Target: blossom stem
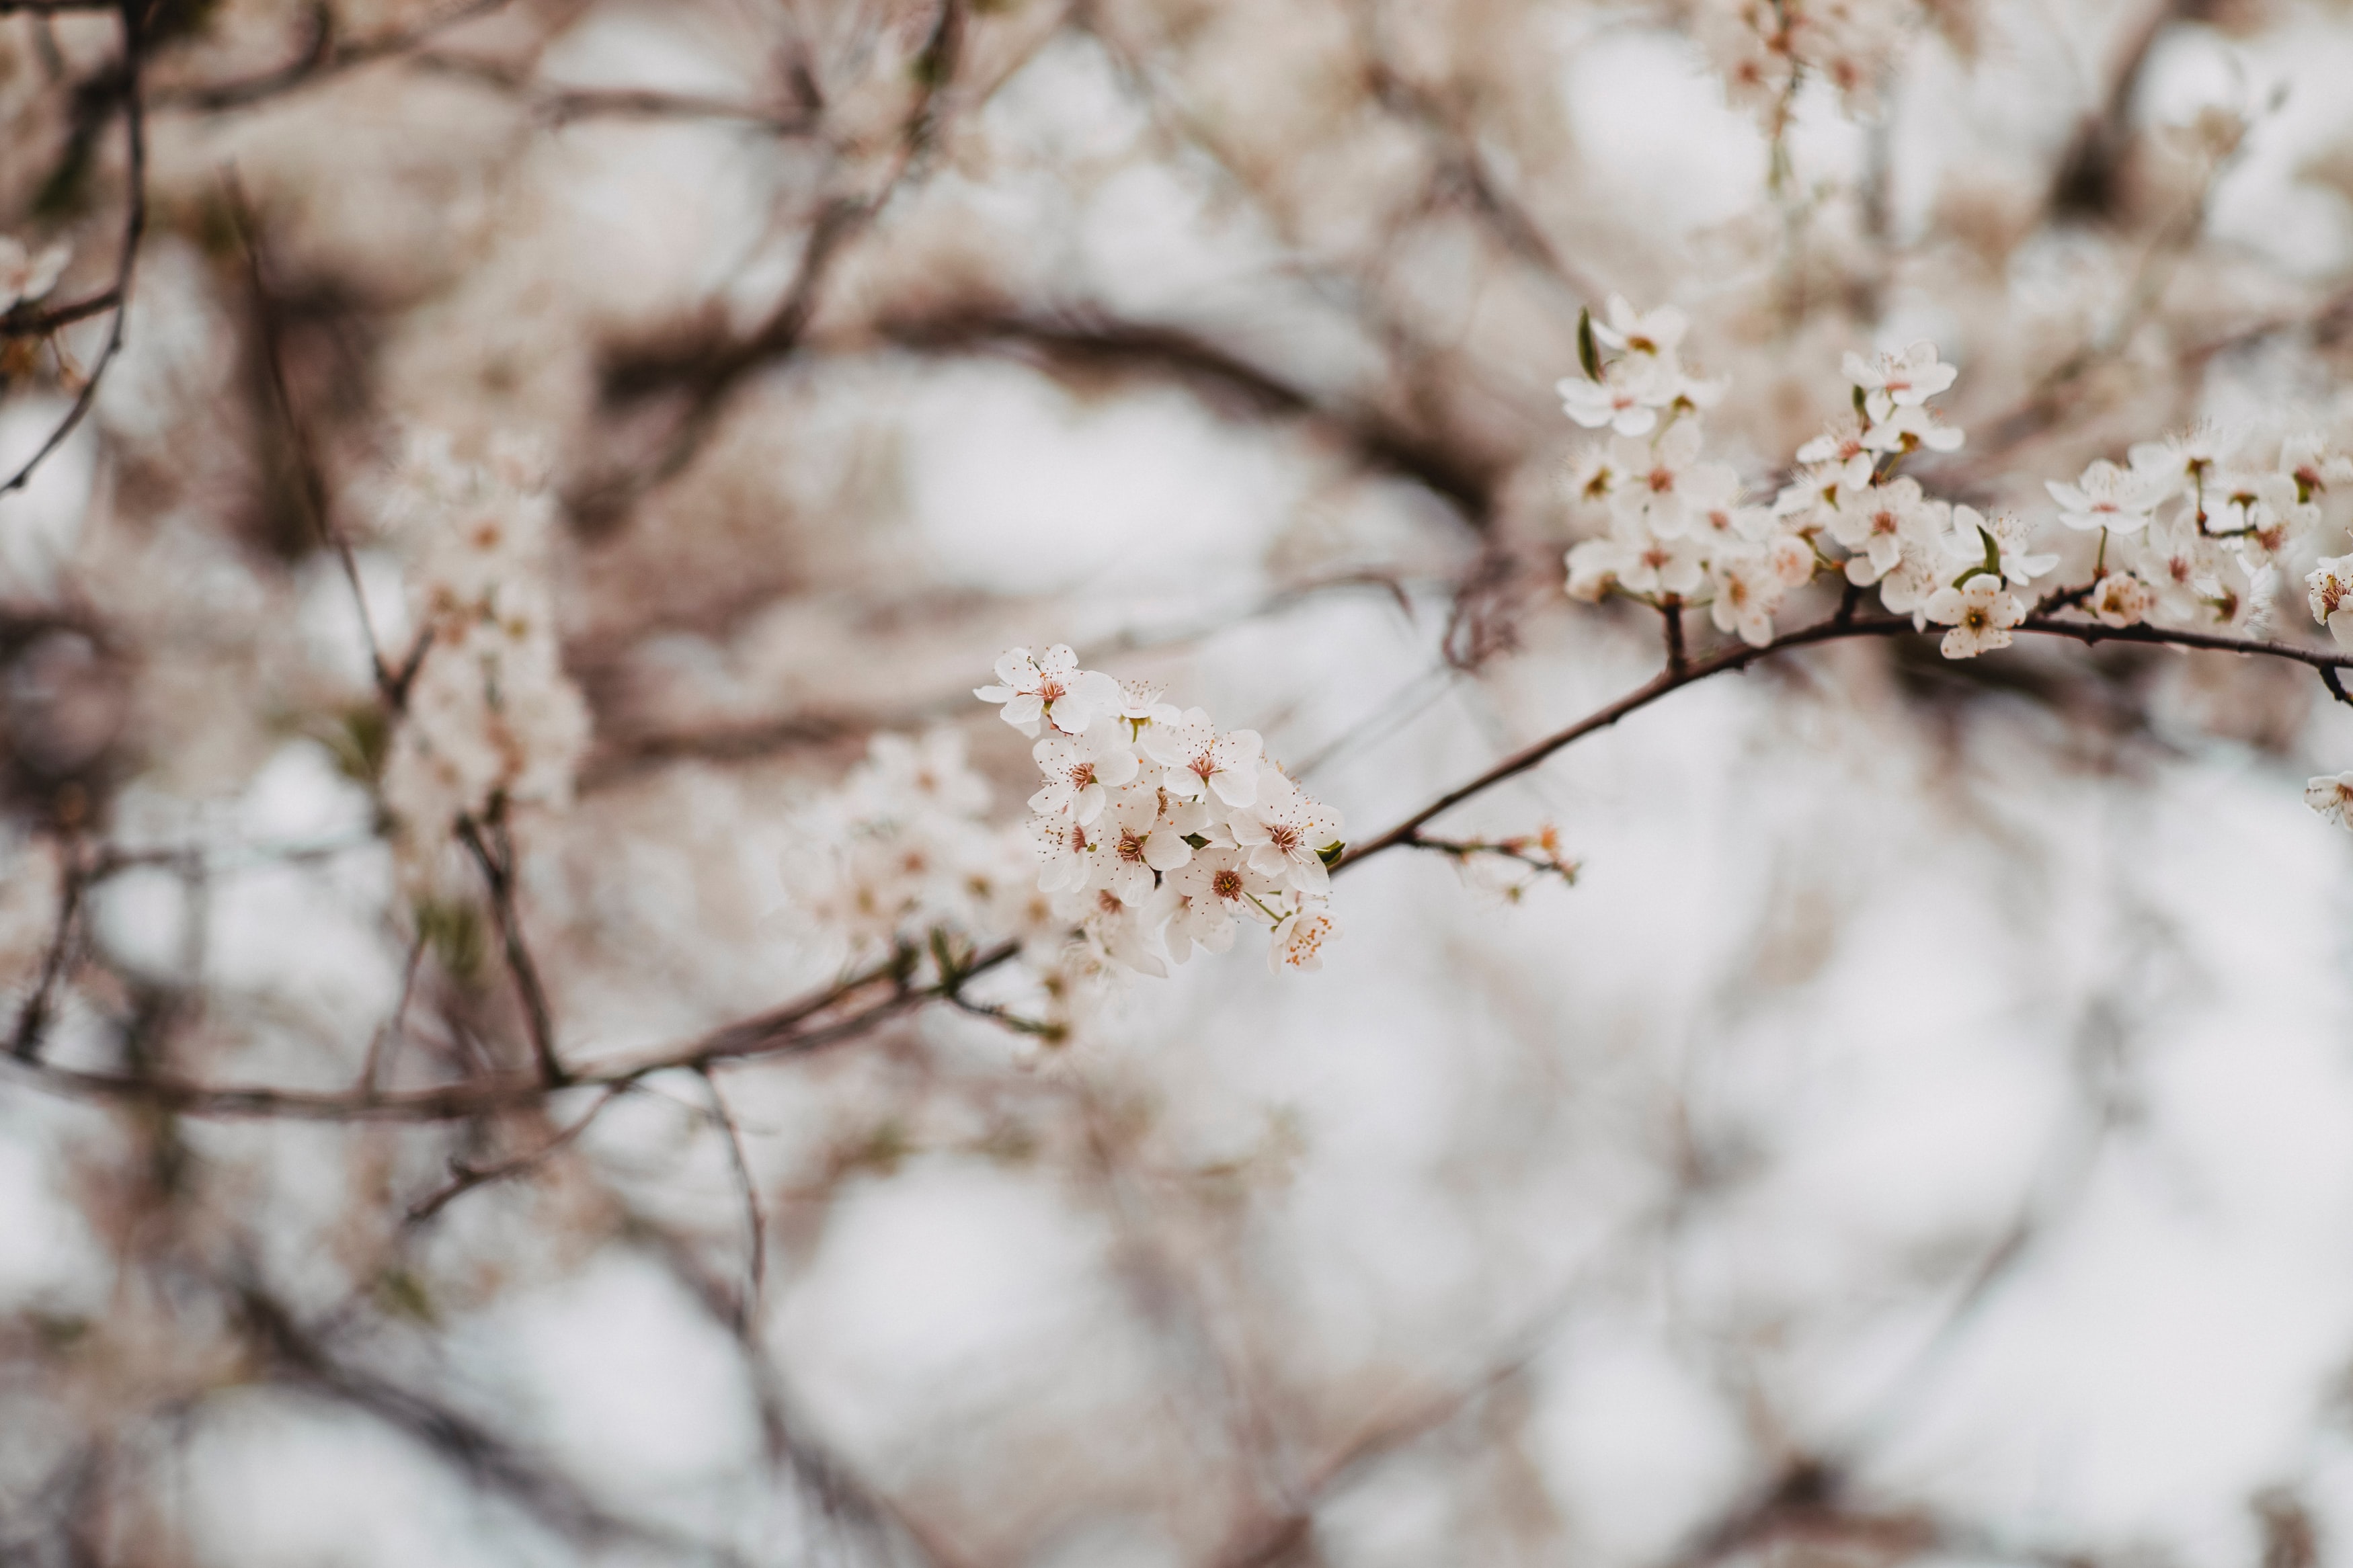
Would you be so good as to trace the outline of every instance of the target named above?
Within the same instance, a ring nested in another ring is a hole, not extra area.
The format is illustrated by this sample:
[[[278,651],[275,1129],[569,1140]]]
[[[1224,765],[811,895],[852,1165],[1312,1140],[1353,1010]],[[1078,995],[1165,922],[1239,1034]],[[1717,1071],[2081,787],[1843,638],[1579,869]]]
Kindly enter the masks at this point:
[[[1842,619],[1835,616],[1782,636],[1760,647],[1738,646],[1658,675],[1644,685],[1557,731],[1522,749],[1377,836],[1354,846],[1331,869],[1335,876],[1388,849],[1414,844],[1419,828],[1450,809],[1535,766],[1571,743],[1611,725],[1682,688],[1719,674],[1740,669],[1781,651],[1852,637],[1915,634],[1912,617],[1890,616]],[[2324,679],[2353,666],[2353,655],[2266,640],[2242,638],[2137,625],[2117,628],[2094,621],[2070,620],[2038,613],[2025,618],[2011,631],[2069,638],[2089,645],[2114,641],[2260,655],[2304,663],[2324,672]]]

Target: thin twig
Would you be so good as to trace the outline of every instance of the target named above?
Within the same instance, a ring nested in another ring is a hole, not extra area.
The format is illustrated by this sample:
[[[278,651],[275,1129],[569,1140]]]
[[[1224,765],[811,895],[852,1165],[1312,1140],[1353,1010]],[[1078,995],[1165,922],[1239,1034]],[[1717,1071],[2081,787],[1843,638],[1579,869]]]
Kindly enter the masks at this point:
[[[555,1053],[551,1007],[521,927],[516,908],[512,843],[495,804],[485,836],[483,826],[470,816],[459,819],[456,833],[482,870],[501,932],[506,962],[523,1008],[530,1042],[543,1083],[553,1089],[572,1081]]]
[[[558,1081],[580,1087],[619,1088],[665,1069],[701,1070],[717,1062],[806,1055],[864,1036],[894,1018],[937,1001],[954,1001],[969,980],[1016,957],[1019,945],[1008,941],[977,954],[935,985],[909,985],[903,963],[894,957],[824,991],[734,1023],[633,1064],[588,1071]],[[29,1063],[18,1065],[44,1086],[62,1093],[143,1102],[183,1114],[340,1121],[441,1121],[463,1119],[543,1100],[557,1084],[513,1074],[486,1076],[456,1085],[395,1094],[323,1094],[253,1086],[216,1086],[161,1078],[93,1073]],[[1689,663],[1681,676],[1664,671],[1641,687],[1510,756],[1345,855],[1332,868],[1335,876],[1391,847],[1413,847],[1421,826],[1451,809],[1680,689],[1797,648],[1852,638],[1915,634],[1911,617],[1886,616],[1840,621],[1835,616],[1757,647],[1739,645]],[[2329,672],[2353,668],[2353,655],[2278,642],[2137,626],[2122,628],[2032,615],[2012,631],[2066,638],[2091,645],[2112,641],[2280,658]],[[508,876],[486,845],[475,851],[499,887]],[[470,823],[460,829],[471,847],[482,841]],[[502,922],[512,912],[502,901]]]
[[[1740,669],[1775,654],[1799,647],[1854,637],[1905,635],[1917,631],[1911,617],[1890,616],[1842,619],[1836,616],[1783,635],[1760,647],[1743,645],[1661,673],[1641,688],[1519,751],[1374,837],[1352,847],[1333,868],[1335,873],[1388,849],[1411,844],[1418,829],[1446,811],[1535,766],[1570,743],[1613,724],[1676,690],[1715,675]],[[2092,646],[2109,641],[2266,656],[2301,662],[2327,671],[2353,667],[2353,654],[2336,653],[2279,642],[2139,626],[2121,627],[2031,614],[2013,631],[2069,638]]]
[[[329,491],[311,433],[292,398],[286,377],[282,324],[255,212],[233,167],[223,173],[229,216],[244,253],[248,280],[259,336],[265,377],[276,413],[285,432],[306,517],[320,542],[334,552],[348,586],[367,646],[372,675],[387,708],[397,713],[404,704],[410,668],[397,679],[386,664],[362,584],[353,545],[334,519]]]
[[[564,1149],[579,1137],[607,1107],[627,1091],[628,1086],[615,1086],[601,1092],[586,1112],[533,1150],[488,1166],[474,1166],[453,1158],[448,1165],[453,1180],[408,1209],[405,1221],[412,1226],[428,1221],[456,1198],[480,1186],[522,1173]]]
[[[312,6],[311,31],[299,56],[285,65],[249,77],[219,82],[166,88],[154,94],[157,107],[212,113],[236,110],[270,100],[347,71],[412,52],[446,30],[502,7],[508,0],[462,0],[412,26],[369,38],[344,42],[336,37],[334,13],[325,3]]]
[[[66,846],[66,862],[62,871],[55,922],[35,987],[20,1012],[10,1040],[9,1056],[28,1064],[37,1061],[42,1038],[51,1018],[57,989],[69,965],[88,875],[76,845],[69,839]]]
[[[146,155],[145,114],[141,74],[143,63],[140,0],[121,0],[114,8],[121,24],[123,58],[120,69],[127,142],[127,210],[113,283],[106,292],[113,312],[107,340],[64,418],[24,464],[0,486],[0,497],[23,488],[44,461],[59,448],[90,413],[105,373],[116,359],[124,341],[134,271],[146,221]]]
[[[748,1163],[738,1127],[730,1111],[714,1075],[707,1065],[697,1070],[711,1101],[712,1116],[721,1131],[744,1198],[748,1241],[747,1281],[738,1307],[738,1332],[748,1340],[754,1333],[764,1286],[765,1261],[765,1225],[756,1182]]]

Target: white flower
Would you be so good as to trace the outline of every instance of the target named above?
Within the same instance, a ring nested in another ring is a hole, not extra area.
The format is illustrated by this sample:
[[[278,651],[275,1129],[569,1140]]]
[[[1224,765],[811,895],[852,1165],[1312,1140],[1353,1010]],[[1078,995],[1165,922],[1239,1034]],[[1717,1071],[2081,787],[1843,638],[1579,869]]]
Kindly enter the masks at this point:
[[[2292,475],[2279,471],[2226,477],[2217,487],[2221,493],[2211,528],[2216,536],[2230,536],[2251,563],[2259,565],[2282,556],[2295,537],[2317,526],[2322,518],[2319,505],[2301,500],[2300,481]]]
[[[2326,625],[2339,646],[2353,649],[2353,554],[2321,559],[2306,578],[2314,619]]]
[[[1573,458],[1561,475],[1563,493],[1574,505],[1596,505],[1607,502],[1615,489],[1625,480],[1618,461],[1618,441],[1591,442]],[[1633,448],[1638,454],[1643,449],[1638,445]]]
[[[2138,545],[2138,572],[2153,589],[2157,602],[2151,613],[2157,618],[2174,623],[2189,621],[2198,616],[2202,603],[2217,595],[2221,552],[2211,540],[2200,533],[2192,517],[2185,514],[2150,527]]]
[[[1793,526],[1817,530],[1829,526],[1839,508],[1873,486],[1874,460],[1870,453],[1861,451],[1842,457],[1834,457],[1809,464],[1777,497],[1772,509],[1775,515],[1789,519]]]
[[[1031,810],[1047,816],[1069,816],[1082,824],[1093,822],[1104,808],[1107,790],[1126,784],[1137,775],[1140,766],[1130,742],[1119,734],[1117,725],[1102,725],[1091,734],[1074,737],[1051,734],[1039,741],[1032,752],[1047,782],[1027,803]]]
[[[1321,893],[1329,887],[1328,872],[1320,852],[1336,846],[1343,837],[1340,815],[1305,793],[1275,766],[1262,766],[1255,802],[1230,813],[1226,821],[1234,847],[1247,852],[1251,868],[1265,876],[1282,878],[1301,893]]]
[[[1785,589],[1801,586],[1811,580],[1817,565],[1817,554],[1810,542],[1798,534],[1783,532],[1772,536],[1765,544],[1764,558],[1767,569]]]
[[[1999,514],[1989,521],[1974,509],[1964,505],[1952,509],[1953,532],[1949,544],[1952,554],[1961,561],[1983,561],[1989,541],[2002,574],[2013,584],[2023,586],[2054,568],[2060,560],[2056,553],[2028,553],[2029,535],[2028,525],[2013,514]]]
[[[1923,340],[1913,342],[1899,354],[1882,354],[1872,363],[1851,352],[1844,356],[1843,367],[1849,381],[1865,392],[1864,407],[1873,422],[1883,422],[1899,406],[1915,406],[1951,386],[1957,374],[1955,366],[1939,362],[1937,347],[1931,342]]]
[[[1620,580],[1632,563],[1634,550],[1623,539],[1613,537],[1586,541],[1573,547],[1565,556],[1567,572],[1567,591],[1572,597],[1588,602],[1599,602]],[[1695,557],[1697,546],[1691,546]]]
[[[2163,494],[2147,472],[2128,471],[2104,458],[2088,465],[2075,485],[2046,480],[2046,489],[2063,509],[2061,521],[2067,526],[2083,531],[2105,528],[2119,535],[2135,533],[2146,526]]]
[[[1609,427],[1621,436],[1640,437],[1657,426],[1659,406],[1672,400],[1672,390],[1662,395],[1656,366],[1630,356],[1607,364],[1599,382],[1580,377],[1565,378],[1556,384],[1567,416],[1585,428]]]
[[[1134,728],[1154,722],[1173,722],[1179,719],[1180,711],[1173,705],[1161,700],[1166,688],[1141,680],[1132,680],[1118,683],[1119,697],[1117,713]]]
[[[1859,585],[1869,585],[1896,567],[1910,547],[1914,554],[1943,533],[1947,503],[1925,497],[1916,480],[1905,477],[1849,495],[1830,520],[1830,531],[1838,542],[1854,553],[1845,568],[1848,580]]]
[[[2353,481],[2353,456],[2331,452],[2327,438],[2319,434],[2305,434],[2284,441],[2276,466],[2280,472],[2293,479],[2298,487],[2298,500],[2307,501],[2316,494],[2327,490],[2330,487]]]
[[[1155,783],[1146,780],[1132,784],[1113,796],[1103,838],[1103,851],[1108,862],[1107,882],[1126,902],[1138,903],[1156,885],[1156,874],[1173,870],[1186,864],[1194,853],[1172,808],[1178,807]]]
[[[2025,619],[2025,605],[2017,596],[2008,592],[2000,578],[1980,571],[1957,588],[1948,586],[1936,590],[1925,607],[1928,619],[1952,627],[1941,640],[1940,650],[1947,658],[1965,658],[2011,645],[2010,628]]]
[[[1245,852],[1234,847],[1214,846],[1196,852],[1190,861],[1166,875],[1165,885],[1193,906],[1217,911],[1230,919],[1252,919],[1267,924],[1270,921],[1263,900],[1277,895],[1281,885],[1276,879],[1252,868]]]
[[[1187,709],[1175,724],[1155,724],[1141,738],[1147,755],[1166,768],[1161,785],[1181,799],[1197,799],[1212,791],[1229,806],[1248,805],[1254,798],[1262,742],[1256,731],[1241,730],[1219,736],[1204,709]]]
[[[1130,970],[1164,979],[1168,972],[1166,963],[1151,950],[1149,922],[1143,910],[1134,906],[1110,885],[1096,889],[1079,920],[1081,937],[1101,952],[1108,959]],[[1147,883],[1145,898],[1151,891]]]
[[[1899,405],[1872,425],[1862,439],[1867,449],[1881,452],[1908,452],[1924,447],[1933,452],[1948,453],[1958,449],[1964,444],[1964,432],[1958,428],[1941,425],[1926,405]]]
[[[977,815],[988,805],[989,785],[968,766],[964,736],[944,725],[916,739],[883,731],[871,737],[867,760],[844,784],[876,816],[895,818],[922,809],[963,816]]]
[[[69,257],[69,248],[62,245],[53,245],[37,253],[28,253],[23,244],[11,237],[0,237],[0,312],[5,312],[19,305],[41,300],[55,287]]]
[[[1934,552],[1918,558],[1907,557],[1903,563],[1878,582],[1882,604],[1890,613],[1914,616],[1915,626],[1924,629],[1927,622],[1926,605],[1943,584],[1938,573],[1943,552],[1941,542]]]
[[[1027,735],[1037,736],[1042,722],[1065,734],[1082,734],[1097,713],[1118,711],[1121,700],[1118,685],[1106,675],[1080,669],[1075,653],[1066,645],[1055,645],[1035,658],[1028,648],[1016,647],[1000,656],[994,668],[1000,683],[974,689],[975,696],[987,702],[1003,704],[1001,718]]]
[[[1612,514],[1621,520],[1640,521],[1659,538],[1673,538],[1687,532],[1694,520],[1715,510],[1728,510],[1736,502],[1742,487],[1736,470],[1725,464],[1696,462],[1703,437],[1696,421],[1683,420],[1658,437],[1645,458],[1639,453],[1640,443],[1623,443],[1636,451],[1620,455],[1622,481],[1610,497]]]
[[[1753,647],[1762,647],[1771,642],[1774,635],[1773,614],[1786,588],[1771,563],[1761,552],[1719,559],[1713,564],[1715,589],[1711,619],[1719,630],[1738,635]]]
[[[1704,548],[1700,541],[1690,537],[1657,538],[1638,522],[1620,522],[1613,528],[1613,539],[1580,545],[1570,552],[1570,593],[1579,597],[1580,572],[1589,592],[1592,573],[1604,568],[1611,581],[1630,594],[1688,595],[1698,587],[1703,576]],[[1596,544],[1604,546],[1607,553],[1592,551]]]
[[[2193,488],[2215,468],[2222,454],[2221,438],[2212,426],[2201,425],[2161,441],[2134,444],[2126,453],[2133,471],[2147,485],[2153,504]]]
[[[2111,572],[2099,580],[2085,605],[2096,619],[2105,625],[2121,628],[2144,621],[2156,603],[2155,596],[2148,585],[2134,574]]]
[[[2308,782],[2305,793],[2306,804],[2326,819],[2353,830],[2353,770],[2337,775],[2314,777]]]
[[[1857,416],[1851,413],[1838,416],[1823,434],[1809,440],[1798,448],[1794,458],[1799,464],[1807,466],[1828,463],[1844,464],[1860,457],[1864,458],[1867,471],[1869,461],[1863,443],[1864,425]]]
[[[1676,308],[1664,305],[1646,313],[1637,311],[1622,296],[1612,294],[1606,302],[1605,318],[1592,322],[1594,336],[1606,346],[1654,361],[1667,360],[1672,355],[1688,330],[1688,319]]]
[[[1305,973],[1320,969],[1322,946],[1337,936],[1337,927],[1325,908],[1320,904],[1311,904],[1287,915],[1274,929],[1270,952],[1270,969],[1279,974],[1286,968]]]
[[[1039,864],[1039,888],[1047,891],[1083,892],[1094,884],[1099,868],[1100,826],[1043,816],[1031,819],[1029,828]]]

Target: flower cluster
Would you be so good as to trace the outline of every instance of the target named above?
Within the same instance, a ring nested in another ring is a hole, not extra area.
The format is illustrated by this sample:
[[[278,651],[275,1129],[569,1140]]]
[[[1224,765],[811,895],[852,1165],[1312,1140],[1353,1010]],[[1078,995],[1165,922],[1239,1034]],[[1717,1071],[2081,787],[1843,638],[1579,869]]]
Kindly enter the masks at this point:
[[[1197,946],[1214,952],[1230,948],[1240,925],[1252,922],[1271,931],[1271,966],[1313,970],[1336,929],[1329,911],[1328,867],[1341,853],[1341,818],[1264,757],[1261,738],[1252,730],[1220,731],[1202,709],[1177,710],[1156,688],[1082,669],[1071,648],[1058,645],[1039,654],[1016,647],[996,661],[997,683],[976,690],[1010,724],[1037,741],[1032,752],[1042,776],[1027,829],[1039,866],[1038,883],[1093,950],[1124,968],[1165,975],[1165,958],[1182,963]]]
[[[2353,461],[2330,454],[2316,436],[2288,439],[2267,458],[2244,441],[2228,442],[2214,429],[2202,426],[2179,437],[2130,447],[2127,466],[2095,460],[2073,484],[2049,483],[2066,526],[2101,535],[2094,584],[2084,606],[2105,624],[2119,626],[2147,623],[2224,633],[2251,631],[2269,610],[2279,577],[2278,566],[2321,531],[2320,494],[2353,478]],[[2311,579],[2316,615],[2325,623],[2327,561]]]
[[[1799,81],[1810,75],[1834,87],[1851,111],[1868,111],[1875,103],[1877,89],[1921,11],[1911,0],[1704,0],[1694,29],[1726,83],[1728,97],[1737,104],[1780,115]]]
[[[1952,385],[1956,373],[1929,342],[1873,360],[1846,356],[1853,412],[1799,450],[1796,476],[1769,504],[1748,504],[1739,475],[1725,463],[1704,461],[1700,408],[1724,391],[1711,383],[1705,398],[1674,395],[1662,404],[1666,417],[1630,434],[1625,426],[1577,458],[1567,482],[1573,505],[1607,515],[1608,534],[1576,545],[1567,555],[1569,594],[1591,601],[1617,593],[1677,614],[1684,606],[1709,605],[1715,626],[1760,647],[1772,640],[1781,601],[1827,566],[1858,587],[1876,586],[1888,610],[1950,626],[1943,650],[1956,658],[2004,646],[2027,608],[2012,591],[2056,564],[2057,556],[2031,552],[2024,523],[1936,500],[1896,468],[1915,451],[1949,452],[1961,446],[1962,431],[1939,422],[1928,401]],[[1663,368],[1588,354],[1586,377],[1565,380],[1559,388],[1572,418],[1597,426],[1599,392],[1616,382],[1647,385],[1663,373],[1683,381],[1672,358],[1686,323],[1672,308],[1642,315],[1613,297],[1610,331],[1593,327],[1592,341],[1664,342]]]
[[[410,847],[429,862],[460,817],[478,816],[511,803],[565,804],[588,732],[586,706],[562,669],[547,573],[547,537],[554,504],[533,462],[520,449],[501,447],[485,466],[459,462],[442,441],[415,441],[389,500],[386,521],[416,541],[411,604],[421,653],[384,772],[383,796]]]
[[[841,959],[860,967],[895,952],[919,957],[951,941],[976,949],[1012,936],[1035,938],[1062,929],[1048,901],[1030,890],[1026,846],[1018,835],[987,823],[990,787],[968,764],[962,735],[944,728],[916,738],[886,733],[873,737],[867,756],[834,791],[799,814],[785,876],[795,902],[815,928],[845,945]]]

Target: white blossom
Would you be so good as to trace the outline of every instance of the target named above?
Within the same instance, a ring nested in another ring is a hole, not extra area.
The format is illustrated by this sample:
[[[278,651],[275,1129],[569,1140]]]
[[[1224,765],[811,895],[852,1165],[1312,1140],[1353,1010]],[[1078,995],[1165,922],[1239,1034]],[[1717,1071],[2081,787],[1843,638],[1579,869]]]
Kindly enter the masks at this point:
[[[1147,755],[1165,768],[1161,785],[1180,798],[1196,799],[1211,791],[1229,806],[1249,805],[1254,797],[1262,744],[1258,733],[1248,729],[1220,735],[1204,710],[1196,708],[1186,710],[1177,721],[1166,725],[1156,724],[1141,738]]]
[[[2327,820],[2353,831],[2353,770],[2337,775],[2314,777],[2308,781],[2305,793],[2306,803],[2316,812]]]
[[[2008,591],[1999,577],[1982,572],[1968,578],[1958,587],[1940,587],[1928,600],[1924,609],[1929,620],[1952,627],[1942,638],[1939,650],[1948,658],[1970,658],[2011,645],[2010,630],[2026,617],[2024,603]]]
[[[2131,572],[2110,572],[2098,581],[2084,605],[2102,624],[2121,628],[2145,620],[2156,604],[2155,595],[2147,583]]]
[[[1896,407],[1917,405],[1951,386],[1957,374],[1955,366],[1940,362],[1937,348],[1931,341],[1916,341],[1898,354],[1882,354],[1871,362],[1851,352],[1844,356],[1843,366],[1847,379],[1864,393],[1864,410],[1873,423],[1887,421]]]
[[[62,244],[49,246],[37,252],[29,252],[23,243],[11,237],[0,236],[0,313],[22,304],[37,301],[49,294],[61,276],[71,252]]]
[[[1082,824],[1093,822],[1106,805],[1107,790],[1124,785],[1136,777],[1141,765],[1131,742],[1115,723],[1093,726],[1093,733],[1073,737],[1051,733],[1039,741],[1032,752],[1047,782],[1029,800],[1029,808],[1044,816],[1071,817]]]
[[[2321,559],[2306,577],[2311,611],[2316,620],[2327,626],[2338,647],[2353,648],[2353,554]]]
[[[1105,675],[1080,669],[1075,654],[1067,645],[1055,645],[1035,658],[1027,647],[1016,647],[1000,656],[994,668],[1000,683],[974,689],[982,701],[1003,705],[1000,717],[1027,735],[1035,737],[1045,724],[1066,735],[1082,734],[1097,713],[1118,713],[1122,699],[1117,684]]]
[[[2145,527],[2162,495],[2148,477],[2102,459],[2090,464],[2073,485],[2046,480],[2046,489],[2063,509],[2061,521],[2070,528],[2084,531],[2105,529],[2114,533],[2131,534]]]

